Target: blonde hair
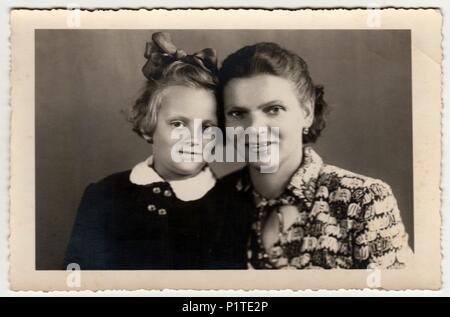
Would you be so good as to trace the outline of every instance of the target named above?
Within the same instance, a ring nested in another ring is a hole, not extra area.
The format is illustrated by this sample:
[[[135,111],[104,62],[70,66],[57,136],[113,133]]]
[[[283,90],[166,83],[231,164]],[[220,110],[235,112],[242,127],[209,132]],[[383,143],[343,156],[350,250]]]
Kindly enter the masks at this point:
[[[164,90],[170,86],[182,86],[194,88],[201,88],[216,93],[218,82],[216,75],[195,65],[178,60],[166,66],[163,71],[161,76],[156,79],[149,79],[146,84],[140,96],[132,106],[129,112],[128,121],[132,123],[133,131],[151,143],[151,138],[156,127],[158,114],[160,108]]]

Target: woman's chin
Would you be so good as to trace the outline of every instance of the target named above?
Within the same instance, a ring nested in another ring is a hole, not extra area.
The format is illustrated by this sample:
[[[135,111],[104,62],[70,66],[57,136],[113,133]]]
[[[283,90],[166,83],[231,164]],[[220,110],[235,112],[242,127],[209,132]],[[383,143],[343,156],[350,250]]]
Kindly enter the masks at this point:
[[[255,161],[251,162],[248,162],[247,165],[251,168],[259,171],[260,172],[274,171],[278,169],[278,164],[275,164],[275,162],[267,161]]]
[[[246,157],[246,161],[248,165],[249,166],[256,169],[267,168],[274,165],[278,165],[279,161],[279,156],[277,155],[271,155],[269,151],[269,153],[265,152],[266,153],[258,153],[258,155],[252,155],[254,156],[249,155]]]

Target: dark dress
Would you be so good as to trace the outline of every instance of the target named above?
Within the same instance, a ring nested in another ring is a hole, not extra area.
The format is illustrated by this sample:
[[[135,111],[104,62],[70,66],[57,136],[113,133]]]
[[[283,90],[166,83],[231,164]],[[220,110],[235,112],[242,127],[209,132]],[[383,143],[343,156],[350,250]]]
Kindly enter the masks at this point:
[[[246,246],[249,224],[247,215],[238,208],[239,202],[235,197],[234,185],[227,181],[220,181],[202,198],[192,201],[182,201],[176,197],[169,182],[158,182],[147,185],[137,185],[129,181],[130,170],[109,176],[94,184],[89,185],[85,191],[78,212],[65,259],[65,267],[71,263],[79,264],[82,270],[197,269],[246,269]]]

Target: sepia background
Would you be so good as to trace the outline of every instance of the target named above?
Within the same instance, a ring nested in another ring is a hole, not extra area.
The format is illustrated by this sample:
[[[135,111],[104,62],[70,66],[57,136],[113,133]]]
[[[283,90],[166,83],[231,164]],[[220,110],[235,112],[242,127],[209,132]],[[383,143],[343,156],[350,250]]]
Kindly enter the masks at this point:
[[[156,30],[37,30],[35,34],[36,158],[36,269],[45,270],[62,269],[62,262],[82,193],[86,186],[112,173],[129,169],[152,153],[150,146],[131,131],[123,113],[137,97],[145,81],[140,69],[145,62],[144,55],[145,43]],[[180,48],[191,53],[210,46],[217,49],[220,60],[242,46],[262,41],[274,41],[297,53],[305,59],[315,82],[324,85],[326,98],[331,108],[323,135],[314,147],[327,163],[383,180],[390,184],[397,198],[404,222],[413,247],[413,186],[412,163],[411,56],[410,32],[406,30],[232,30],[170,30],[174,43]],[[215,164],[214,168],[220,176],[228,173],[234,166]]]

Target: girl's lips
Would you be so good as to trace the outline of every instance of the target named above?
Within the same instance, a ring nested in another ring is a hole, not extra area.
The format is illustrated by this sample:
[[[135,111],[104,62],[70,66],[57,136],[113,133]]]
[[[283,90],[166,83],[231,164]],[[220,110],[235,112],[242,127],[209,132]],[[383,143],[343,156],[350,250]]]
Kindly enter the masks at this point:
[[[202,153],[193,152],[179,151],[180,154],[189,155],[202,155]]]
[[[252,143],[245,143],[246,146],[250,148],[267,147],[276,144],[280,143],[277,141],[267,141],[269,142]]]

